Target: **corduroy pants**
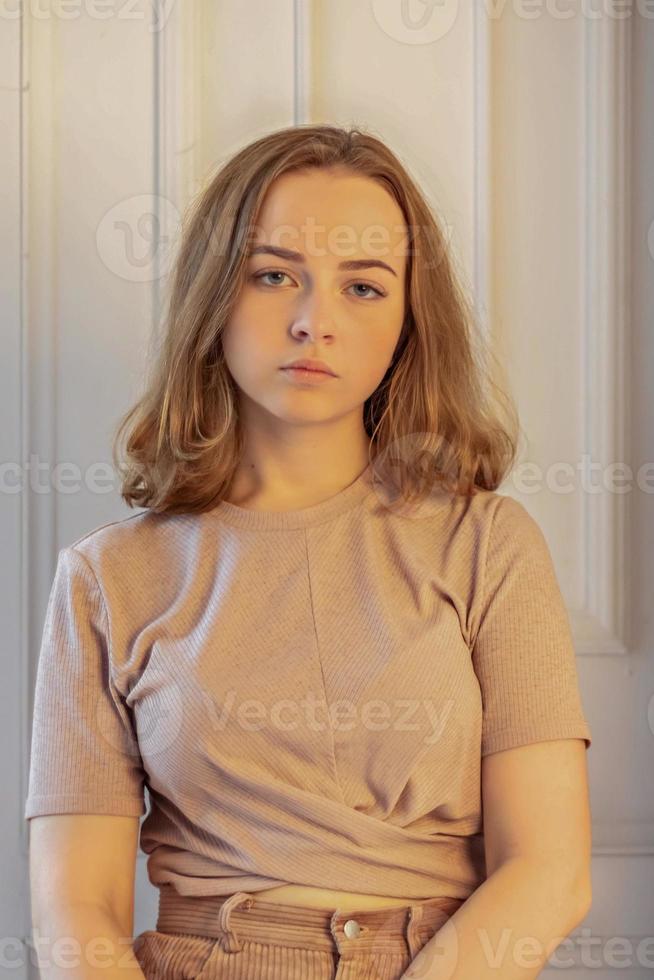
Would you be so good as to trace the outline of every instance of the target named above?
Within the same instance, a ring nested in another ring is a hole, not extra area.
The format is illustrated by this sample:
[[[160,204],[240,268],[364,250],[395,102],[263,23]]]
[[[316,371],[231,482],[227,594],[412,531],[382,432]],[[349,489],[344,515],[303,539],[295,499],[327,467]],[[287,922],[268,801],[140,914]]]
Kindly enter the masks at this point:
[[[143,932],[134,939],[134,953],[147,980],[398,980],[419,951],[464,901],[457,898],[434,898],[386,908],[348,911],[279,904],[257,899],[255,893],[239,891],[230,896],[182,897],[169,885],[160,889],[159,910],[156,929]]]

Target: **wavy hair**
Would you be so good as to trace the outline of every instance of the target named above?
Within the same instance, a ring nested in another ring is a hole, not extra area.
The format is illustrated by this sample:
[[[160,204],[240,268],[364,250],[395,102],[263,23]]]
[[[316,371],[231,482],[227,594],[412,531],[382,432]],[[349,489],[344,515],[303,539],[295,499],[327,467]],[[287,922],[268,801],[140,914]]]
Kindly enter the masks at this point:
[[[409,234],[404,323],[384,378],[363,405],[363,420],[369,440],[369,461],[393,483],[407,502],[422,500],[434,486],[450,493],[473,495],[480,489],[496,490],[515,461],[519,423],[515,406],[489,370],[490,360],[500,369],[478,323],[475,309],[439,221],[402,163],[381,140],[359,128],[307,124],[277,130],[246,145],[219,168],[185,210],[174,264],[166,287],[165,312],[143,393],[120,421],[112,445],[114,463],[121,477],[121,497],[131,506],[145,506],[156,512],[199,512],[210,509],[227,495],[244,443],[238,415],[238,390],[223,357],[221,336],[246,279],[248,244],[267,190],[280,175],[320,167],[374,179],[389,192],[402,210]]]

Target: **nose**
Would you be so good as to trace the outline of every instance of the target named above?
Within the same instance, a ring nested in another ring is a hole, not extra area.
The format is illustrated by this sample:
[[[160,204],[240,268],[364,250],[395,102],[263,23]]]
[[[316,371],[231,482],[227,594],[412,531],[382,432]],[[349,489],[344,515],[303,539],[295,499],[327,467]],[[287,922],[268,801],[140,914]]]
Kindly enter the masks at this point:
[[[330,338],[334,335],[334,325],[329,308],[329,302],[315,290],[313,294],[305,299],[298,308],[293,319],[291,330],[294,337],[303,338],[308,336],[311,340]]]

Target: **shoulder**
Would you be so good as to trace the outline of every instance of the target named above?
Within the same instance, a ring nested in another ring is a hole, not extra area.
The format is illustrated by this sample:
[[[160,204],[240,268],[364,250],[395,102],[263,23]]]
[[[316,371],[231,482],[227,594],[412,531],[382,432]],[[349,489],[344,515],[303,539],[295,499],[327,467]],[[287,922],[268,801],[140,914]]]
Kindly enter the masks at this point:
[[[372,519],[380,518],[397,532],[407,536],[410,541],[424,541],[429,547],[440,544],[449,549],[455,547],[458,553],[487,548],[491,532],[495,538],[521,532],[535,523],[523,504],[511,497],[497,491],[478,488],[471,494],[454,493],[439,487],[432,487],[418,501],[410,502],[391,492],[386,484],[381,484],[369,498],[373,503],[366,509]]]
[[[450,542],[455,534],[459,541],[458,552],[464,555],[477,585],[502,575],[507,568],[524,569],[528,564],[538,569],[551,565],[551,553],[544,534],[539,524],[522,502],[508,495],[495,491],[481,490],[473,495],[454,498],[445,513],[447,527],[440,527],[441,534]]]
[[[394,527],[402,526],[413,541],[424,541],[430,547],[441,545],[449,553],[453,549],[462,557],[485,559],[490,552],[501,553],[511,550],[542,551],[546,541],[539,525],[524,503],[500,491],[477,488],[473,494],[457,494],[433,487],[417,505],[411,505],[391,499],[384,489],[382,499],[384,506],[380,512],[388,516]]]
[[[507,494],[488,490],[479,490],[472,495],[456,495],[432,494],[431,499],[438,502],[438,508],[449,525],[463,527],[481,543],[497,545],[508,541],[539,542],[542,537],[542,532],[538,523],[523,503]]]
[[[123,540],[127,537],[132,537],[140,531],[144,524],[153,516],[150,511],[140,511],[140,512],[93,527],[69,543],[67,547],[83,553],[105,545],[115,543],[116,540]]]
[[[383,499],[384,506],[374,509],[373,513],[380,514],[384,529],[392,539],[394,548],[404,546],[411,555],[417,555],[423,565],[441,575],[442,582],[468,595],[478,591],[488,564],[496,566],[511,561],[510,549],[529,552],[534,538],[540,533],[536,523],[522,503],[507,495],[494,490],[478,489],[472,494],[457,494],[433,487],[419,504],[412,506],[390,501],[387,493]]]
[[[494,560],[499,560],[503,556],[510,560],[520,556],[550,560],[549,547],[544,533],[539,523],[522,502],[508,495],[494,494],[495,499],[489,509],[488,536],[487,547]]]
[[[160,572],[169,565],[172,556],[178,553],[185,540],[191,540],[191,535],[184,535],[194,520],[193,515],[178,514],[168,515],[147,510],[102,524],[90,529],[68,544],[62,551],[79,563],[79,559],[92,570],[98,580],[121,582],[126,586],[136,576]]]
[[[481,490],[469,498],[469,513],[476,523],[487,528],[489,532],[497,530],[502,531],[513,526],[526,526],[534,521],[524,504],[507,494],[496,491]]]
[[[98,525],[88,530],[69,543],[66,547],[87,559],[92,560],[104,552],[123,547],[139,546],[150,540],[157,527],[161,524],[162,516],[146,510],[118,519]]]
[[[525,506],[518,500],[506,494],[495,491],[481,489],[470,495],[458,495],[432,494],[431,499],[436,501],[442,520],[452,528],[459,528],[482,544],[488,545],[491,539],[495,542],[506,538],[527,536],[538,532],[538,525]]]

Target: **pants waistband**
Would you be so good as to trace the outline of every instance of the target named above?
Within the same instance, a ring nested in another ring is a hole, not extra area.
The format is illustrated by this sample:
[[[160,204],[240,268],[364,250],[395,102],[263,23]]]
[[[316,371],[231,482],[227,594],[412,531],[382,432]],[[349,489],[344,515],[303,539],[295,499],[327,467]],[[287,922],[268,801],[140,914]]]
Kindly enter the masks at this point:
[[[410,948],[417,947],[418,933],[423,930],[433,934],[461,906],[464,898],[442,897],[414,901],[385,908],[368,908],[348,910],[337,908],[323,909],[270,902],[256,897],[256,892],[238,891],[229,896],[182,896],[171,885],[162,885],[160,891],[157,931],[220,939],[224,949],[238,951],[245,939],[287,946],[343,952],[346,948],[367,949],[394,949],[405,940]]]

